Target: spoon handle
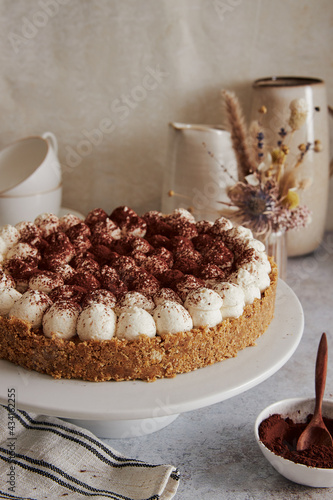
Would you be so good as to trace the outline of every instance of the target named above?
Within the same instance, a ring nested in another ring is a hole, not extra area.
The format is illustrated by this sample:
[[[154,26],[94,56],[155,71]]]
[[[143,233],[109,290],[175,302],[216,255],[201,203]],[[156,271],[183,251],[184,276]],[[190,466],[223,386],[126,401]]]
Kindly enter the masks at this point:
[[[323,333],[320,342],[318,349],[316,362],[315,381],[316,402],[315,409],[315,414],[321,414],[322,401],[324,394],[326,381],[327,367],[328,349],[327,342],[327,338],[325,333]]]

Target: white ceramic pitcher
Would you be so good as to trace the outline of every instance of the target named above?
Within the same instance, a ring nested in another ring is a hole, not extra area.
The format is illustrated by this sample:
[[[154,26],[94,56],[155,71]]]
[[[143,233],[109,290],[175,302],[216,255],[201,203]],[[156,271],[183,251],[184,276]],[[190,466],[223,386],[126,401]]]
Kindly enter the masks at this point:
[[[191,208],[197,220],[203,219],[215,220],[225,208],[219,201],[228,201],[225,188],[235,183],[237,179],[237,169],[235,156],[231,144],[230,133],[218,126],[199,124],[169,123],[169,140],[167,158],[164,175],[162,198],[162,212],[169,213],[176,208]],[[174,196],[169,196],[170,191],[174,192]]]

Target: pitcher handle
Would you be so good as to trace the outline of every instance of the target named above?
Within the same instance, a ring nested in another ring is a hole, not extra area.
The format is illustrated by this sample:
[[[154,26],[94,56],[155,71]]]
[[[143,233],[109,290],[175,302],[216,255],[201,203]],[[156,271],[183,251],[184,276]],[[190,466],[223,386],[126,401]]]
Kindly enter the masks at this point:
[[[58,151],[58,142],[56,137],[52,132],[48,131],[43,134],[42,133],[42,137],[48,141],[53,149],[57,157]]]

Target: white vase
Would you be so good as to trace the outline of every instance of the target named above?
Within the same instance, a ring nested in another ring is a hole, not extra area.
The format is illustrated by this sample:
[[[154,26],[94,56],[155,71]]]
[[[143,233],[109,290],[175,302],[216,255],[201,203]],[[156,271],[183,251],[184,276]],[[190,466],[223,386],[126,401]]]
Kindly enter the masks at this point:
[[[278,267],[278,274],[279,278],[285,280],[287,276],[287,246],[286,233],[283,231],[276,232],[272,232],[266,235],[256,235],[254,236],[265,244],[265,248],[267,255],[273,257],[275,262]]]
[[[265,137],[265,142],[271,147],[275,147],[280,137],[278,133],[282,127],[287,125],[290,114],[289,104],[292,100],[301,98],[305,99],[308,109],[307,120],[302,127],[294,132],[289,145],[290,152],[289,157],[295,157],[299,153],[298,146],[302,144],[312,143],[316,140],[321,140],[322,152],[315,152],[310,148],[296,174],[297,180],[311,179],[311,186],[300,192],[300,204],[308,207],[312,213],[312,221],[306,228],[288,231],[287,241],[288,255],[292,256],[303,255],[314,251],[321,243],[325,227],[326,215],[328,200],[329,178],[329,148],[328,113],[325,83],[321,80],[312,78],[294,77],[272,77],[258,80],[254,82],[251,116],[251,120],[258,119],[258,109],[265,105],[267,113],[261,116],[261,120]]]

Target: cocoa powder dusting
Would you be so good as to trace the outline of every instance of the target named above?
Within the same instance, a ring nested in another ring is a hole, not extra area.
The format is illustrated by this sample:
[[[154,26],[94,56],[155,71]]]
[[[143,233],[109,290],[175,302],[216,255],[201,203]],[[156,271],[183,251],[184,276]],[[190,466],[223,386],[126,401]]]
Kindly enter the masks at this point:
[[[131,208],[127,206],[119,206],[113,210],[109,217],[112,220],[121,227],[123,225],[127,223],[132,217],[136,217],[137,215],[135,211]]]
[[[111,251],[107,246],[103,245],[94,245],[90,250],[90,252],[88,252],[88,256],[89,255],[93,258],[101,265],[105,264],[110,259]]]
[[[259,438],[267,448],[277,455],[294,462],[312,467],[323,468],[333,468],[333,449],[325,446],[313,446],[303,451],[297,451],[296,446],[299,437],[312,417],[312,415],[308,415],[305,422],[296,423],[290,418],[284,418],[278,414],[273,414],[262,422],[259,427]],[[324,418],[324,422],[333,437],[333,419]]]
[[[147,225],[144,219],[140,217],[136,216],[132,216],[126,222],[121,225],[121,229],[128,235],[139,236],[144,236],[146,232],[147,228]]]
[[[36,258],[31,256],[23,258],[15,258],[8,260],[5,264],[5,269],[8,273],[14,280],[23,279],[29,279],[38,269],[38,263]]]
[[[170,285],[170,288],[174,289],[174,290],[180,297],[184,302],[188,294],[192,291],[196,289],[204,286],[204,281],[192,275],[184,275],[183,277],[179,279],[176,283]]]
[[[102,209],[101,208],[97,208],[91,211],[90,211],[85,220],[86,225],[93,225],[99,222],[105,221],[108,217],[107,213]]]
[[[225,277],[225,272],[218,266],[214,264],[209,263],[204,265],[203,265],[198,268],[196,274],[197,277],[203,280],[215,279],[219,280],[223,280]]]

